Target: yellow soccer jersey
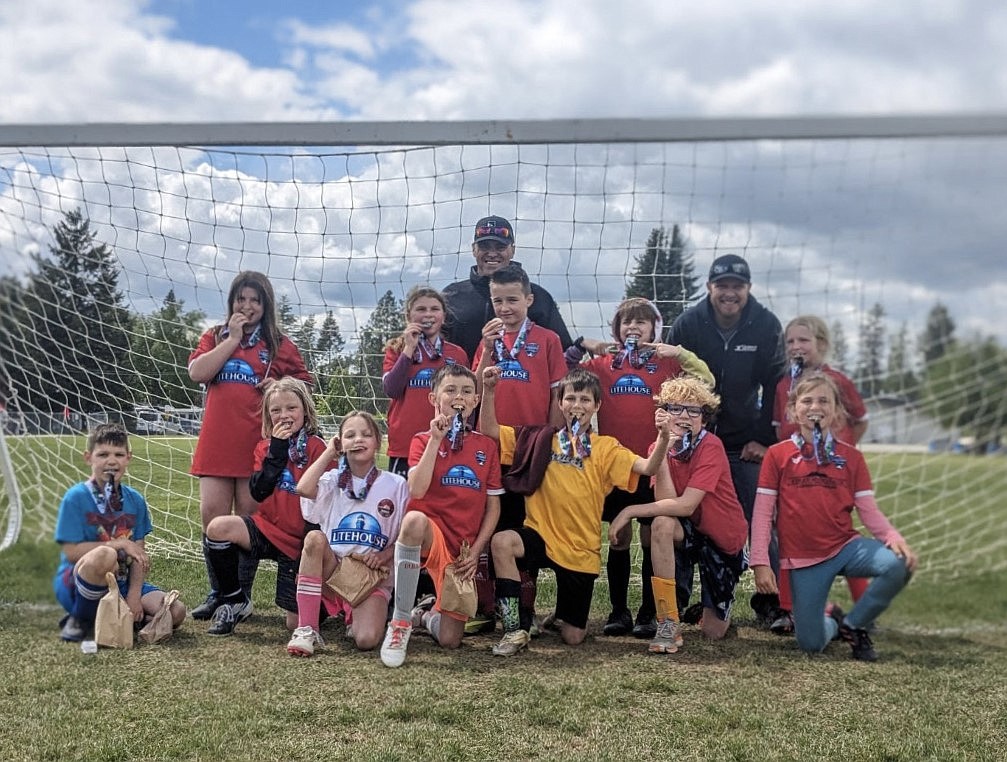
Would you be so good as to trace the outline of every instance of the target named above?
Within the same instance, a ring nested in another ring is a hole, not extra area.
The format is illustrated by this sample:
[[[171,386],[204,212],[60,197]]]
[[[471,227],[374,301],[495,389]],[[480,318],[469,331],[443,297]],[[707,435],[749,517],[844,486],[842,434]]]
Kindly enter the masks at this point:
[[[586,459],[564,456],[559,448],[558,437],[552,437],[552,458],[539,489],[526,499],[526,513],[525,526],[537,532],[544,539],[548,558],[565,569],[592,574],[600,573],[601,519],[605,497],[615,487],[631,492],[637,489],[638,477],[632,470],[637,456],[612,437],[597,435],[591,432],[591,455]],[[516,437],[514,427],[500,426],[501,463],[509,464],[513,462]]]

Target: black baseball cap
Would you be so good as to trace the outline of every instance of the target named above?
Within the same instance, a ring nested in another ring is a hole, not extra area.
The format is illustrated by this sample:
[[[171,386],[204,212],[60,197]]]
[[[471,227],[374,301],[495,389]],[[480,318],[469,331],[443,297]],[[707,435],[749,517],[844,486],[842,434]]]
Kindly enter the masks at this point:
[[[481,219],[477,222],[475,227],[474,242],[477,243],[484,240],[493,240],[508,245],[515,243],[515,239],[513,227],[509,221],[504,218],[497,216],[489,216]]]
[[[733,278],[751,284],[751,277],[749,265],[742,257],[732,254],[717,257],[710,268],[708,282],[714,282],[728,278]]]

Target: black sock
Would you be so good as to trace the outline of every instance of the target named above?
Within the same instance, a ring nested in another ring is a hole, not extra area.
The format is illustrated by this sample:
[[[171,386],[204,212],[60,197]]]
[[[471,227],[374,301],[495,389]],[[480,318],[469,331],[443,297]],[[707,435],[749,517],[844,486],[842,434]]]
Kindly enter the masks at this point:
[[[628,609],[628,590],[631,564],[630,549],[616,550],[610,547],[608,552],[607,571],[610,600],[613,611],[617,613]]]
[[[239,581],[238,569],[239,561],[238,554],[239,550],[238,546],[228,541],[216,541],[207,539],[204,544],[205,553],[218,583],[217,591],[221,598],[230,602],[234,602],[241,597],[242,593]]]

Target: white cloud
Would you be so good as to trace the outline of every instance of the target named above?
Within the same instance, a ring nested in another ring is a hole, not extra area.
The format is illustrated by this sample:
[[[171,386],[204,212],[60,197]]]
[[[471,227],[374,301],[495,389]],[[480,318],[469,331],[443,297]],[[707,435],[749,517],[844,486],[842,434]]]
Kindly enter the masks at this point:
[[[58,211],[35,208],[40,194],[52,192],[64,207],[83,200],[125,258],[136,293],[156,301],[170,282],[212,315],[219,311],[220,291],[241,266],[266,269],[310,311],[334,308],[361,315],[389,284],[444,283],[465,276],[471,221],[492,210],[517,220],[520,257],[586,331],[601,329],[652,226],[679,222],[694,247],[700,277],[715,253],[733,246],[751,255],[758,293],[783,316],[815,308],[850,320],[882,298],[894,320],[920,320],[939,297],[963,326],[984,325],[992,305],[1003,312],[1003,183],[1004,141],[916,141],[587,147],[477,147],[381,154],[377,162],[339,156],[292,158],[156,151],[132,164],[90,163],[85,152],[50,176],[48,166],[10,168],[19,158],[2,155],[0,247],[23,255],[41,244]],[[95,4],[16,0],[0,5],[0,121],[218,121],[356,118],[389,120],[951,111],[1007,109],[1007,10],[993,2],[852,2],[824,5],[788,0],[743,4],[721,0],[683,6],[656,1],[561,0],[458,3],[435,0],[396,4],[396,13],[368,13],[368,26],[286,20],[276,25],[275,65],[254,64],[231,49],[177,39],[172,20],[145,3],[116,0]]]

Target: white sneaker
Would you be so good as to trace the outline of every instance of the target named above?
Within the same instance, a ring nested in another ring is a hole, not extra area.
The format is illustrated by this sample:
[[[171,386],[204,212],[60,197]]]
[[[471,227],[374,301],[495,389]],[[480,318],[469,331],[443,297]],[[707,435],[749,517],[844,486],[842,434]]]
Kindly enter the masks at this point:
[[[313,655],[315,650],[315,646],[324,646],[324,641],[318,632],[309,626],[297,627],[293,632],[292,637],[287,646],[288,653],[295,656],[309,657]]]
[[[513,656],[528,645],[530,638],[529,632],[522,630],[514,630],[516,631],[506,632],[500,642],[492,647],[492,654],[500,656]]]
[[[400,666],[404,663],[408,644],[412,630],[412,624],[406,621],[393,619],[388,625],[385,637],[380,650],[380,657],[383,664],[388,667],[395,668]]]

